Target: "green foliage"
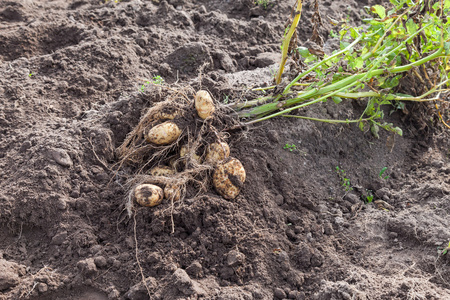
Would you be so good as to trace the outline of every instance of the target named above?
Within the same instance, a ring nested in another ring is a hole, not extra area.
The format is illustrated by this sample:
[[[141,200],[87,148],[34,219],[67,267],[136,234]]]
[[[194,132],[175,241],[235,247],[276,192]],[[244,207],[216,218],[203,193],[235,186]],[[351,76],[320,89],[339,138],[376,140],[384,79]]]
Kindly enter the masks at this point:
[[[385,179],[386,180],[390,177],[388,176],[384,176],[383,178],[383,175],[387,169],[387,167],[383,167],[379,173],[379,178]]]
[[[290,144],[286,143],[284,147],[282,148],[291,152],[298,150],[297,149],[297,148],[295,144]]]
[[[347,178],[347,176],[346,171],[338,166],[336,166],[336,172],[340,180],[340,183],[346,192],[352,191],[353,189],[352,185],[349,178]]]
[[[143,85],[142,84],[140,89],[143,93],[147,85],[151,84],[156,85],[164,85],[165,82],[163,78],[159,75],[153,77],[151,83],[150,81],[146,81]]]
[[[446,255],[450,249],[450,242],[449,242],[447,247],[443,249],[442,250],[438,249],[438,253],[441,255]]]
[[[340,36],[331,29],[329,34],[331,38],[336,38]]]
[[[273,0],[256,0],[255,3],[257,5],[265,9],[267,9],[270,4]]]
[[[366,193],[363,195],[364,201],[367,204],[372,202],[374,198],[374,194],[373,194],[372,190],[366,189]]]
[[[223,98],[224,98],[223,101],[224,104],[228,104],[230,99],[229,100],[229,95],[227,95],[225,94]]]
[[[270,99],[266,99],[262,105],[257,99],[238,106],[236,108],[250,108],[239,112],[240,116],[254,119],[249,124],[288,114],[292,111],[331,99],[336,103],[349,99],[368,97],[367,107],[358,120],[346,120],[346,123],[357,122],[361,131],[369,128],[374,137],[379,137],[380,128],[402,135],[403,131],[392,124],[383,121],[384,115],[383,107],[387,106],[395,109],[402,108],[401,101],[435,101],[446,96],[450,86],[448,77],[450,45],[450,19],[446,17],[450,14],[450,0],[436,1],[432,9],[424,4],[429,2],[405,0],[391,0],[392,7],[386,8],[377,4],[368,10],[374,17],[365,20],[365,25],[353,27],[344,22],[339,32],[340,48],[329,55],[317,55],[304,46],[296,49],[308,67],[286,86],[282,92],[276,94]],[[408,95],[394,92],[406,72],[413,74],[420,66],[435,77],[434,82],[428,81],[433,86],[427,86],[428,91],[421,95]],[[334,120],[317,120],[332,123]],[[344,123],[342,119],[335,123]]]

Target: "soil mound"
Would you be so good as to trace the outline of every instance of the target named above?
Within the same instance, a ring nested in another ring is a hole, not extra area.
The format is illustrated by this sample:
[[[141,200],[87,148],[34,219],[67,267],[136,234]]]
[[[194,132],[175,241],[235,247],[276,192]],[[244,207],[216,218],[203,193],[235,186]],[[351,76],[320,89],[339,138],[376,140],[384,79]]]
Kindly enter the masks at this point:
[[[205,193],[192,193],[172,207],[168,202],[152,208],[138,208],[130,219],[126,212],[127,182],[137,171],[127,164],[117,171],[117,149],[149,108],[164,100],[172,88],[182,85],[209,90],[218,103],[241,98],[243,89],[270,83],[278,62],[280,41],[294,1],[209,1],[161,0],[101,1],[97,0],[15,1],[0,0],[0,299],[219,299],[450,299],[449,257],[437,254],[450,242],[450,173],[448,132],[438,126],[424,130],[419,124],[403,122],[399,113],[393,113],[389,121],[404,128],[404,136],[395,138],[382,131],[379,140],[355,127],[328,125],[280,118],[229,136],[231,156],[239,158],[246,169],[247,179],[238,198],[232,201],[219,197],[210,185]],[[324,0],[319,2],[323,17],[360,23],[363,7],[380,1]],[[327,102],[304,114],[310,116],[353,118],[361,108],[351,102],[337,106]],[[310,19],[314,12],[306,4],[299,33],[299,43],[306,42],[312,31]],[[327,38],[332,25],[326,20],[320,33]],[[146,82],[164,78],[162,88]],[[368,195],[374,196],[372,203],[365,204]],[[387,166],[381,178],[378,173]]]

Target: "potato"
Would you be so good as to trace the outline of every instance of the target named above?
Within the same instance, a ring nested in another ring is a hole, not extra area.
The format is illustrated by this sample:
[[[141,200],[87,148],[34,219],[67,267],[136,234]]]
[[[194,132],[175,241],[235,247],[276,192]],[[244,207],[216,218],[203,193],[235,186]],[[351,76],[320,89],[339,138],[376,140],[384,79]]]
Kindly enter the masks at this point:
[[[137,203],[141,205],[141,206],[152,207],[158,205],[162,202],[163,198],[163,189],[158,186],[151,184],[141,184],[135,188],[134,195]]]
[[[169,200],[177,201],[180,200],[181,196],[181,193],[180,186],[175,184],[168,184],[164,189],[164,197]]]
[[[180,149],[180,153],[179,154],[181,158],[185,157],[188,154],[189,150],[187,145],[183,145]],[[192,159],[196,161],[197,163],[201,163],[200,162],[201,157],[198,155],[194,153],[192,156]]]
[[[245,170],[242,164],[238,159],[230,157],[226,160],[218,164],[214,172],[213,177],[213,184],[217,192],[226,199],[230,200],[236,198],[240,191],[246,178]]]
[[[207,91],[201,90],[199,91],[198,91],[195,97],[195,107],[200,118],[205,119],[210,116],[214,113],[215,109],[214,103],[210,95]]]
[[[168,166],[157,166],[150,169],[149,174],[153,176],[161,176],[170,177],[170,176],[175,174],[176,172],[175,170]]]
[[[181,115],[181,114],[180,110],[177,110],[173,108],[171,109],[164,109],[164,108],[159,111],[155,113],[152,119],[155,120],[172,120]]]
[[[206,155],[205,162],[213,166],[220,162],[229,157],[230,153],[230,149],[227,143],[223,142],[216,142],[209,145],[208,146],[206,151]]]
[[[181,146],[179,154],[181,158],[182,157],[183,157],[187,155],[188,151],[188,147],[187,145],[182,145],[184,146]]]
[[[147,141],[154,144],[159,145],[164,145],[169,144],[177,140],[180,135],[181,135],[181,131],[177,124],[171,121],[167,121],[158,125],[157,125],[150,129],[147,135]]]

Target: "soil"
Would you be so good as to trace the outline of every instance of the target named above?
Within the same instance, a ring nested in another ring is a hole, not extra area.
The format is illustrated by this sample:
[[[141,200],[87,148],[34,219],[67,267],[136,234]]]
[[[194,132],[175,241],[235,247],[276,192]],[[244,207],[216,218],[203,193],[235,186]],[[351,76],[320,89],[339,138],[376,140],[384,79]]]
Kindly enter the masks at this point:
[[[438,252],[450,242],[450,146],[448,130],[438,124],[424,125],[397,112],[389,116],[389,121],[403,128],[403,137],[381,132],[379,140],[353,126],[339,126],[289,119],[274,119],[230,134],[231,155],[240,159],[247,171],[247,179],[237,200],[224,200],[211,188],[198,195],[191,192],[173,207],[167,202],[153,208],[137,207],[130,216],[126,213],[127,191],[125,184],[135,170],[129,166],[118,169],[116,150],[147,109],[178,88],[184,86],[208,89],[217,102],[235,101],[245,96],[248,88],[271,83],[279,58],[280,41],[294,1],[267,1],[269,6],[257,5],[251,0],[219,1],[193,0],[144,1],[56,0],[0,1],[0,299],[131,299],[450,299],[450,258]],[[380,1],[319,0],[324,25],[319,32],[327,39],[331,27],[329,18],[361,23],[363,7]],[[346,119],[357,116],[361,109],[355,101],[338,104],[324,103],[301,113],[311,116]],[[306,43],[312,32],[312,9],[306,4],[298,32],[298,44]],[[155,87],[145,82],[157,76],[165,80],[164,87]],[[371,194],[374,201],[366,204],[363,200]],[[378,173],[385,167],[386,171],[381,178]]]

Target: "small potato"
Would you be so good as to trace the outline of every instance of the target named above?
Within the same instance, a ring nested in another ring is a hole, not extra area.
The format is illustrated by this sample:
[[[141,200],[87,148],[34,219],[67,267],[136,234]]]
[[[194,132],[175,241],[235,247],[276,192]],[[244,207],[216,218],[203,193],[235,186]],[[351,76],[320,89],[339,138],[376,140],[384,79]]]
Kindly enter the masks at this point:
[[[216,142],[209,145],[206,151],[206,155],[205,162],[213,166],[220,162],[229,157],[230,153],[230,149],[227,143],[223,142]]]
[[[185,157],[188,154],[189,150],[187,146],[188,145],[184,145],[180,148],[180,152],[179,154],[181,158]],[[196,161],[197,163],[201,163],[200,162],[201,157],[198,155],[194,153],[192,156],[192,159]]]
[[[177,201],[180,200],[181,196],[181,193],[180,186],[179,186],[175,184],[168,184],[164,189],[164,197],[169,200]]]
[[[157,166],[150,169],[149,174],[153,176],[161,176],[170,177],[170,176],[175,174],[176,172],[175,170],[168,166]]]
[[[155,114],[153,117],[154,120],[172,120],[181,115],[181,114],[180,110],[172,109],[163,109],[159,111],[155,113]]]
[[[163,189],[158,186],[151,184],[141,184],[135,188],[134,195],[137,203],[141,205],[141,206],[152,207],[158,205],[162,202],[163,198]]]
[[[210,116],[214,113],[215,109],[214,103],[210,95],[207,91],[201,90],[199,91],[198,91],[195,97],[195,107],[197,111],[198,115],[201,119],[205,119]]]
[[[230,157],[223,162],[218,164],[214,172],[213,177],[213,184],[217,192],[226,199],[230,200],[236,198],[240,191],[246,178],[246,173],[244,168],[242,164],[238,159]]]
[[[182,145],[184,146],[181,146],[179,154],[181,158],[182,157],[186,156],[188,152],[188,148],[187,145]]]
[[[179,127],[173,121],[167,121],[158,125],[157,125],[150,129],[147,135],[147,141],[154,144],[159,145],[164,145],[169,144],[177,140],[180,135],[181,135],[181,131]]]

